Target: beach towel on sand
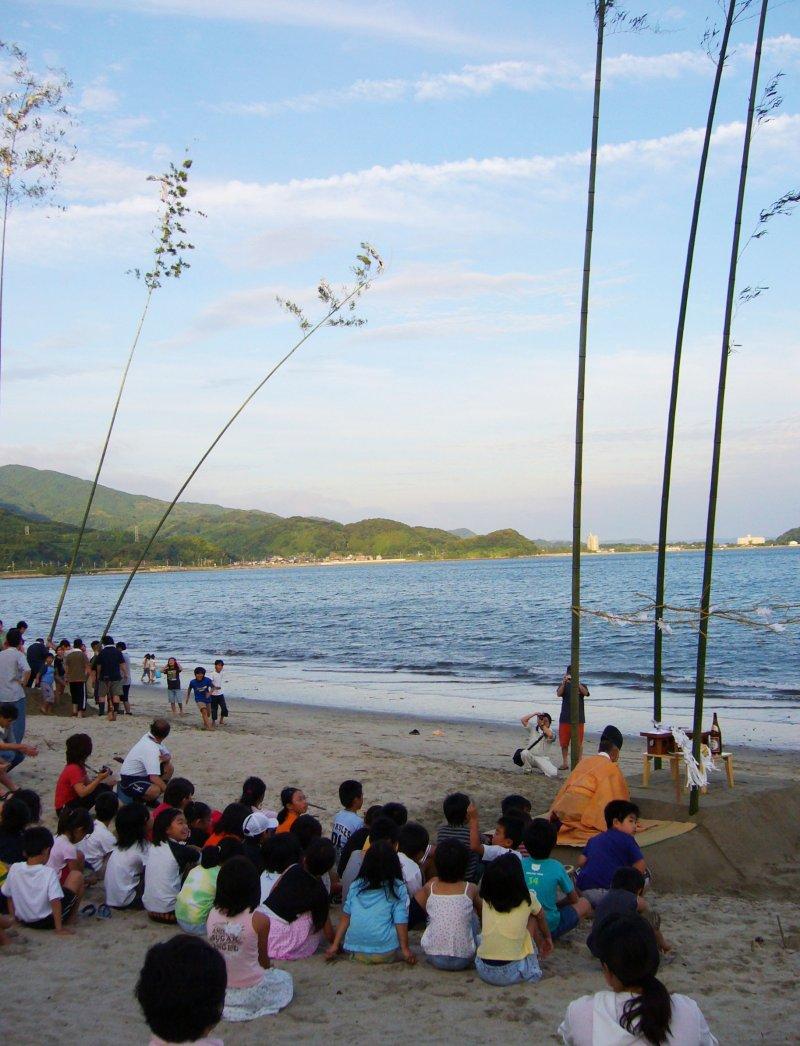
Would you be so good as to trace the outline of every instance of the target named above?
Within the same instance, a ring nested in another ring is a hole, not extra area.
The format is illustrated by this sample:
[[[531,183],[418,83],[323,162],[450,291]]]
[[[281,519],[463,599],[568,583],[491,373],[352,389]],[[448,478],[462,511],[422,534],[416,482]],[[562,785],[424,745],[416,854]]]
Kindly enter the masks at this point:
[[[607,804],[613,800],[630,800],[628,785],[618,765],[602,754],[582,758],[556,795],[550,810],[563,823],[557,839],[560,845],[582,845],[595,835],[606,830],[604,811]]]

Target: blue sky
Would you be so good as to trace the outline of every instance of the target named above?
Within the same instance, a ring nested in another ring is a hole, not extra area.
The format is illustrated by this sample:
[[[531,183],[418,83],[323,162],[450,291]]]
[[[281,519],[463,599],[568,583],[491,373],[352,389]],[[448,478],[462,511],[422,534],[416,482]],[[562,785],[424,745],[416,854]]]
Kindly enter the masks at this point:
[[[144,294],[125,270],[147,266],[156,201],[146,178],[188,148],[194,161],[191,201],[209,216],[191,223],[196,255],[184,279],[157,292],[132,372],[102,479],[124,489],[170,497],[230,412],[292,342],[296,330],[273,301],[284,293],[310,304],[319,276],[342,282],[361,239],[375,243],[387,261],[386,274],[363,301],[364,329],[322,332],[267,387],[227,436],[187,492],[191,499],[352,520],[374,515],[479,531],[512,525],[530,536],[563,537],[570,531],[574,394],[594,47],[591,7],[582,0],[553,5],[506,2],[358,3],[307,0],[19,0],[5,4],[4,36],[26,48],[35,67],[63,66],[71,75],[76,159],[64,172],[56,208],[15,209],[9,229],[0,459],[90,476]],[[713,69],[698,44],[707,20],[720,14],[716,3],[650,5],[662,32],[609,38],[603,102],[587,388],[584,521],[603,538],[655,535],[674,328],[695,174]],[[777,533],[800,522],[794,449],[800,434],[797,275],[798,216],[779,220],[743,254],[739,284],[768,284],[770,291],[738,313],[729,379],[718,534]],[[687,334],[673,494],[672,537],[703,534],[725,284],[755,19],[740,22],[723,88],[703,212]],[[769,17],[762,80],[783,69],[781,115],[758,129],[753,146],[745,223],[748,233],[761,209],[796,184],[800,165],[800,4],[776,2]]]

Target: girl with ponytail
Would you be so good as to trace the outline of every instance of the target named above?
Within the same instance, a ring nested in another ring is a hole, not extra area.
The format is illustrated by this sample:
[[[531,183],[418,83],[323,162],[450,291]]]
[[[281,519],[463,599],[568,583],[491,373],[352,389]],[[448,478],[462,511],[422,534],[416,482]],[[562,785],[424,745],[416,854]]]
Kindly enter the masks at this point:
[[[698,1005],[689,997],[670,993],[657,977],[660,955],[654,929],[638,914],[607,917],[596,932],[597,949],[608,989],[571,1002],[558,1030],[565,1046],[627,1046],[631,1044],[649,1044],[663,1046],[718,1046]]]

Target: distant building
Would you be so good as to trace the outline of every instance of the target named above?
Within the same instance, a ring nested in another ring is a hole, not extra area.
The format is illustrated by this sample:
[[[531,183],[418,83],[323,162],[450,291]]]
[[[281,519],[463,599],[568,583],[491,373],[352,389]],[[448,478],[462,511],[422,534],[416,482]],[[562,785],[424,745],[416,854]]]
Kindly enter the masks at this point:
[[[588,535],[586,547],[588,552],[592,552],[594,553],[599,552],[600,544],[598,536],[590,532]]]
[[[742,537],[737,538],[737,546],[755,546],[764,545],[766,542],[766,538],[762,536],[756,536],[749,534]]]

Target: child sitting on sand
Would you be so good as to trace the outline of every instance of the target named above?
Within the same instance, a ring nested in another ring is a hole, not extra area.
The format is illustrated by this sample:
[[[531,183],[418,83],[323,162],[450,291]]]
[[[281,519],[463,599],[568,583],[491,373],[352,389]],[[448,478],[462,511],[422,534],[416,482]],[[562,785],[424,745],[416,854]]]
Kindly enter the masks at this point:
[[[95,805],[95,818],[93,830],[77,844],[77,848],[84,856],[86,869],[97,874],[98,878],[102,878],[108,858],[118,842],[109,827],[119,808],[119,800],[114,792],[102,792],[97,798]]]
[[[282,835],[270,835],[262,846],[262,855],[264,870],[260,877],[261,893],[261,904],[265,903],[275,885],[287,869],[301,860],[302,852],[299,842],[294,834],[289,833]]]
[[[384,840],[374,841],[364,856],[360,871],[346,897],[334,940],[326,952],[327,960],[335,959],[342,946],[358,961],[369,964],[389,963],[396,961],[398,946],[405,962],[414,966],[416,958],[410,950],[408,935],[408,894],[404,884],[399,860],[392,844]]]
[[[293,983],[290,973],[272,968],[268,957],[269,947],[270,919],[259,906],[260,894],[259,877],[251,862],[242,856],[230,858],[220,869],[214,905],[207,920],[208,941],[224,956],[228,977],[223,1018],[233,1021],[245,1021],[276,1013],[292,1001]]]
[[[37,929],[54,929],[58,935],[72,933],[68,927],[75,919],[83,889],[83,877],[81,871],[70,871],[61,884],[57,873],[47,864],[55,840],[49,830],[36,825],[23,832],[23,850],[25,861],[12,864],[1,889],[8,902],[9,914],[22,924]]]
[[[301,861],[290,866],[273,886],[266,904],[266,911],[270,920],[269,953],[271,959],[288,961],[307,958],[316,953],[323,935],[329,944],[335,939],[329,916],[329,895],[323,881],[335,863],[335,850],[330,840],[318,838],[312,841],[303,854]]]
[[[193,695],[201,715],[203,730],[213,730],[216,725],[211,719],[211,707],[213,684],[211,678],[207,677],[205,667],[197,666],[194,671],[194,677],[188,684],[186,698],[187,703]]]
[[[656,976],[659,966],[659,951],[653,930],[640,915],[611,916],[597,933],[597,947],[608,989],[575,1000],[570,1003],[558,1031],[565,1046],[592,1046],[597,1043],[629,1044],[679,1044],[683,1046],[718,1046],[698,1005],[690,997],[670,993]]]
[[[484,862],[489,862],[511,853],[521,860],[522,856],[519,850],[523,838],[525,823],[521,816],[513,815],[502,815],[497,821],[491,844],[485,844],[481,839],[477,808],[471,803],[468,812],[468,822],[470,830],[470,848],[482,858]]]
[[[557,840],[557,827],[547,819],[541,818],[532,821],[525,832],[524,841],[527,854],[521,862],[528,889],[534,893],[543,908],[553,939],[558,939],[573,930],[583,918],[591,913],[591,905],[587,899],[578,897],[571,880],[561,862],[550,857]],[[559,890],[563,895],[562,901],[558,901]]]
[[[470,854],[466,874],[466,880],[476,884],[480,878],[480,855],[470,850],[470,828],[468,822],[468,813],[471,803],[469,796],[459,792],[448,795],[443,802],[443,813],[447,823],[438,829],[437,836],[437,847],[441,842],[455,840],[465,845]]]
[[[666,956],[671,951],[671,947],[662,935],[660,915],[648,907],[643,898],[645,878],[637,868],[624,867],[617,869],[612,879],[611,888],[599,902],[595,910],[592,928],[586,943],[593,956],[600,958],[597,943],[598,934],[605,920],[613,915],[628,915],[638,913],[651,925],[655,933],[660,952]]]
[[[575,882],[580,893],[595,907],[609,889],[615,871],[621,867],[635,867],[644,875],[647,870],[643,854],[634,838],[636,832],[639,809],[635,804],[626,800],[613,800],[606,805],[604,812],[607,829],[589,840],[578,860],[578,871]]]
[[[200,855],[196,849],[186,844],[190,832],[183,813],[175,809],[167,809],[155,818],[153,829],[153,844],[148,853],[145,867],[143,903],[150,919],[157,922],[174,924],[176,920],[175,909],[182,879],[190,867],[197,863]]]
[[[275,834],[282,834],[290,831],[295,820],[300,816],[306,813],[308,809],[308,801],[303,791],[295,786],[290,786],[283,789],[280,794],[281,808],[277,815],[278,827]]]
[[[104,879],[106,903],[109,907],[119,909],[141,909],[144,884],[144,871],[150,847],[147,837],[151,823],[149,809],[142,804],[135,803],[120,807],[115,819],[117,845],[108,858]]]
[[[476,913],[480,915],[481,905],[477,886],[465,880],[470,854],[469,848],[455,838],[438,843],[434,857],[436,876],[417,892],[414,899],[427,916],[427,926],[420,940],[429,964],[440,970],[452,971],[464,969],[472,965],[475,956],[477,923]]]
[[[227,980],[225,961],[218,951],[201,939],[180,934],[165,942],[154,945],[147,951],[135,990],[135,994],[153,1038],[150,1044],[195,1043],[205,1046],[223,1046],[222,1039],[208,1037],[222,1018]],[[175,980],[180,984],[180,991],[175,991]]]
[[[71,873],[78,873],[82,880],[85,863],[84,854],[78,850],[78,844],[87,836],[91,834],[93,827],[92,817],[88,810],[80,808],[64,809],[59,816],[57,828],[58,833],[53,844],[47,864],[57,873],[62,887]],[[83,884],[81,880],[80,896],[83,892]]]
[[[187,874],[176,900],[175,912],[177,923],[184,932],[199,936],[205,936],[207,919],[213,906],[216,893],[216,885],[220,870],[226,861],[236,856],[243,856],[243,844],[236,839],[226,838],[217,846],[205,847],[202,852],[200,864],[191,868]]]
[[[429,851],[429,833],[423,825],[410,821],[400,829],[398,837],[398,853],[404,880],[410,900],[409,917],[409,928],[414,929],[425,924],[425,914],[414,899],[417,892],[423,887],[424,873],[422,866],[428,857]]]
[[[542,974],[531,936],[536,931],[541,938],[541,954],[544,958],[552,952],[553,946],[550,930],[541,905],[527,887],[519,858],[510,853],[491,861],[484,873],[480,888],[482,902],[482,934],[475,961],[476,970],[481,980],[497,986],[505,986],[522,981],[535,982],[541,980]]]
[[[189,801],[183,811],[190,829],[189,844],[198,848],[202,848],[210,837],[212,830],[212,812],[210,807],[205,803],[197,801]]]
[[[363,787],[360,781],[353,780],[346,780],[340,784],[338,792],[342,808],[334,817],[331,834],[331,838],[336,851],[336,857],[338,862],[347,843],[353,833],[364,826],[364,822],[359,813],[363,805]]]

